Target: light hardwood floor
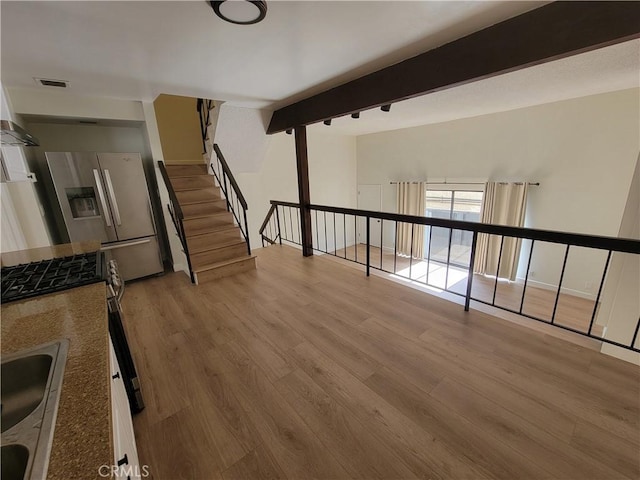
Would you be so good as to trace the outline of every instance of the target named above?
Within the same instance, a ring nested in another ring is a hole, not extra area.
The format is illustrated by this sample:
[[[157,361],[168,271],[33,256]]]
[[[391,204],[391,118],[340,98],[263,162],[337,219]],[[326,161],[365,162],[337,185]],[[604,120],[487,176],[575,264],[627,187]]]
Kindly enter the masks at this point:
[[[472,298],[513,311],[519,311],[524,291],[523,313],[550,323],[552,319],[557,285],[551,289],[544,289],[529,283],[525,293],[523,283],[500,280],[496,287],[494,278],[474,273],[472,285]],[[448,290],[466,296],[467,280],[467,269],[461,267],[451,266],[447,276],[446,271],[446,263],[428,262],[415,258],[411,262],[408,256],[396,256],[394,266],[394,253],[372,246],[370,250],[371,266],[389,272],[395,272],[418,283],[424,283],[442,289],[446,286]],[[554,323],[572,328],[585,333],[588,331],[596,301],[564,293],[560,293]],[[357,249],[353,246],[333,252],[337,258],[364,263],[366,258],[366,245],[358,244]],[[595,323],[592,328],[593,336],[603,336],[603,327]],[[468,262],[468,259],[463,259],[461,263]],[[426,273],[428,267],[429,273],[428,279]],[[496,295],[494,299],[494,287]]]
[[[129,284],[124,302],[128,333],[147,406],[134,420],[140,458],[156,479],[365,479],[480,479],[484,478],[633,479],[640,478],[640,368],[538,332],[474,311],[465,313],[460,306],[360,271],[319,256],[303,259],[299,251],[289,247],[273,246],[258,251],[258,270],[193,287],[182,272]]]

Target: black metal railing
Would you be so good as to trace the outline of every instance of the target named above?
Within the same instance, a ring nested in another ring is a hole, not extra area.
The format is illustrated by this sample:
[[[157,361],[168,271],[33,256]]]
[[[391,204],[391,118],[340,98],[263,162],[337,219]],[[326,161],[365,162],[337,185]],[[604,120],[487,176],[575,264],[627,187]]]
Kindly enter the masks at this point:
[[[640,240],[588,235],[388,213],[319,205],[309,205],[312,221],[312,246],[314,250],[364,265],[367,276],[372,268],[463,297],[465,310],[469,310],[471,301],[484,304],[626,349],[640,352],[637,342],[640,328],[640,319],[630,318],[628,331],[607,337],[607,331],[596,322],[613,254],[624,255],[640,255]],[[573,251],[579,260],[586,255],[601,262],[601,274],[596,276],[597,293],[594,298],[583,298],[580,304],[584,314],[579,318],[559,314],[559,305],[573,296],[563,292],[563,282],[567,280],[568,260]],[[263,246],[286,243],[302,245],[302,234],[300,226],[300,203],[273,201],[259,232]],[[506,238],[526,243],[521,249],[529,257],[522,264],[524,277],[514,282],[498,281]],[[499,250],[495,276],[474,274],[475,257],[480,233],[499,240]],[[534,254],[545,256],[545,263],[549,263],[554,255],[561,259],[557,282],[543,288],[540,281],[535,288],[531,267]],[[409,225],[411,251],[407,254],[399,254],[398,226]],[[423,228],[426,255],[418,257],[413,252],[414,238],[419,228]],[[452,254],[457,256],[456,263],[463,263],[464,269],[452,264]],[[453,245],[453,235],[467,240]],[[438,252],[434,252],[438,236],[441,240]],[[542,308],[535,304],[541,301],[546,304]],[[546,308],[549,314],[540,313]],[[459,251],[453,252],[452,247],[456,247]]]
[[[206,153],[207,151],[207,146],[206,142],[207,136],[207,130],[210,123],[210,119],[211,111],[214,105],[214,101],[206,99],[198,98],[197,101],[197,109],[199,117],[200,124],[201,134],[203,145],[203,152]]]
[[[218,145],[214,143],[213,148],[215,155],[212,155],[209,165],[225,198],[227,211],[231,212],[246,242],[248,254],[251,255],[251,251],[247,215],[248,206],[245,198]]]
[[[181,244],[188,263],[189,272],[192,283],[195,283],[195,278],[191,263],[188,247],[186,235],[184,228],[184,216],[168,175],[164,162],[158,161],[159,168],[169,195],[169,203],[167,207]]]
[[[214,104],[213,100],[201,99],[200,97],[197,101],[197,105],[200,121],[202,140],[205,153],[209,153],[207,139],[213,147],[213,151],[209,159],[209,164],[218,185],[222,191],[226,202],[227,211],[232,213],[236,224],[240,229],[247,245],[248,254],[251,255],[251,251],[247,215],[248,205],[218,145],[213,143],[213,138],[209,139],[207,130],[210,122],[210,112]]]

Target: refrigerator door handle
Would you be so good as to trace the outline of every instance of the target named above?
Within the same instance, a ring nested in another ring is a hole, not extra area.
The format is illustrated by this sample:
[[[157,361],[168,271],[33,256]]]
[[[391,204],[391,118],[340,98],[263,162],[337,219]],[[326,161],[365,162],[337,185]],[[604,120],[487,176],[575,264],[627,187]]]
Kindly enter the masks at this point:
[[[99,173],[97,169],[93,169],[93,172],[95,180],[99,198],[102,206],[103,211],[103,215],[107,226],[111,227],[112,225],[108,208],[107,207],[103,188]]]
[[[106,251],[121,248],[150,243],[151,240],[147,238],[147,239],[136,240],[132,241],[125,242],[121,242],[113,245],[101,246],[101,251]]]
[[[105,169],[104,168],[104,172],[108,191],[112,205],[114,215],[117,225],[121,225],[121,219],[117,202],[110,175],[109,170]]]

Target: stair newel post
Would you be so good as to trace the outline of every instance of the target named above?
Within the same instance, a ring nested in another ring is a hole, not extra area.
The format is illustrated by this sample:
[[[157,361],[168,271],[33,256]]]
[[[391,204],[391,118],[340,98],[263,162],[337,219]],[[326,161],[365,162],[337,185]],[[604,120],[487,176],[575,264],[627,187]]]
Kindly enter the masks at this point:
[[[301,240],[303,253],[304,257],[313,255],[313,245],[311,221],[310,196],[308,164],[307,138],[305,126],[297,126],[295,129],[295,141],[297,168],[298,183],[300,210],[300,214],[301,232],[302,236]]]
[[[282,245],[282,240],[280,223],[279,210],[278,206],[276,205],[275,211],[276,215],[277,225],[277,230],[278,234],[279,244]]]
[[[370,218],[368,215],[366,218],[366,276],[370,276]],[[356,248],[357,250],[357,246],[356,244]]]

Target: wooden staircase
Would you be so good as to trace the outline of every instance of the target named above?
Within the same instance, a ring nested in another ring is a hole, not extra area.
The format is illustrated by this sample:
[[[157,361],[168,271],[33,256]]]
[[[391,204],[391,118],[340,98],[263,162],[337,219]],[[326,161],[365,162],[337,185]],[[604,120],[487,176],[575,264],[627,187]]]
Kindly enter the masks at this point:
[[[250,270],[255,268],[255,256],[249,255],[246,242],[239,227],[235,224],[233,214],[227,211],[227,204],[215,182],[214,176],[208,174],[207,165],[200,163],[182,164],[166,165],[166,170],[172,187],[183,214],[183,224],[189,259],[195,282],[198,284]]]

